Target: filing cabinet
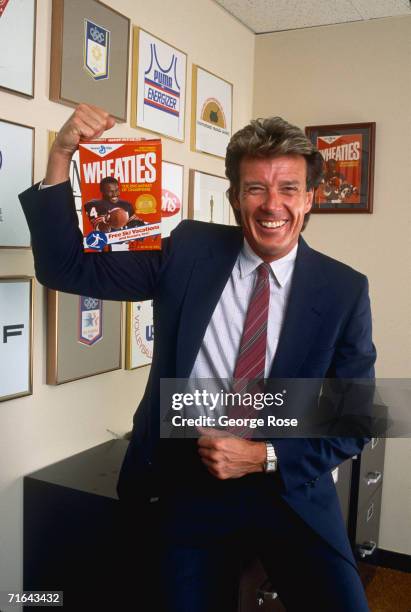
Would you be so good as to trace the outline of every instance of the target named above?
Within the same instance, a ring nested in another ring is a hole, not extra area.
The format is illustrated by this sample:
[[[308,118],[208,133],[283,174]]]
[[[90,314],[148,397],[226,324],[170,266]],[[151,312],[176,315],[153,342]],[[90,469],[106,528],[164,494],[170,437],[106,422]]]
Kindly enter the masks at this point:
[[[345,524],[348,530],[350,504],[351,481],[352,465],[352,459],[350,458],[338,466],[332,473],[338,497],[340,502],[341,510]]]
[[[370,442],[366,445],[361,455],[357,456],[353,461],[351,493],[349,527],[349,534],[356,555],[362,559],[369,558],[378,547],[378,539],[380,519],[385,447],[385,438],[372,438]]]
[[[355,542],[356,550],[360,557],[364,558],[373,554],[377,547],[379,529],[381,506],[382,489],[381,485],[370,498],[358,509]]]

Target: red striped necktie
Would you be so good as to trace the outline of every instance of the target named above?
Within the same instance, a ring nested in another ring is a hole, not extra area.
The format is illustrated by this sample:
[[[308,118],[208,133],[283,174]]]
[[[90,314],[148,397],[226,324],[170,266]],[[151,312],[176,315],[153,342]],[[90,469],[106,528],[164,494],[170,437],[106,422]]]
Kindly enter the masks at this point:
[[[233,377],[233,393],[253,393],[262,391],[264,382],[267,341],[267,331],[270,289],[269,277],[270,273],[270,264],[263,263],[257,268],[258,274],[257,282],[248,307],[238,355]],[[254,408],[237,406],[230,410],[230,417],[245,417],[256,416]],[[230,431],[244,437],[248,435],[249,431],[244,431],[240,428],[235,427]]]

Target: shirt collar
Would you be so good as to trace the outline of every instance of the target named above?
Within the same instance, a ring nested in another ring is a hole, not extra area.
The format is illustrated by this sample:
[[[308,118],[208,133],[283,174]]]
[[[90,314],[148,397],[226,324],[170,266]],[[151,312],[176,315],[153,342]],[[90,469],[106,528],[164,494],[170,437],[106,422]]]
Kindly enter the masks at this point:
[[[270,263],[270,267],[277,282],[280,287],[284,287],[288,281],[294,269],[298,246],[298,242],[289,253],[283,257]],[[246,239],[244,239],[243,245],[239,257],[239,266],[241,279],[254,272],[255,270],[263,261],[251,248]]]

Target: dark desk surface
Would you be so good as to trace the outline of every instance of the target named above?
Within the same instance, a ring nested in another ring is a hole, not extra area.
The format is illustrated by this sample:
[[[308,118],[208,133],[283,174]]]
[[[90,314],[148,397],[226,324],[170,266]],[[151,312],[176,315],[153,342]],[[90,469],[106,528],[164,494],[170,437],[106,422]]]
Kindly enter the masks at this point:
[[[128,444],[128,440],[115,439],[91,448],[27,475],[26,478],[33,479],[101,496],[117,499],[116,486],[120,469]]]

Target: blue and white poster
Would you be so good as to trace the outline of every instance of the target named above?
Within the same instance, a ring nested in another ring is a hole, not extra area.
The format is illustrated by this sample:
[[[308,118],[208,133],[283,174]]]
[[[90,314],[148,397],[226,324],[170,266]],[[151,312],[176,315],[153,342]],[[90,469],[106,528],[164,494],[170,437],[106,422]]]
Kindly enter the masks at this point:
[[[84,54],[84,67],[91,77],[95,80],[109,79],[110,34],[110,31],[100,26],[88,19],[84,19],[85,29]]]
[[[157,38],[142,29],[134,28],[134,54],[135,58],[133,75],[132,125],[165,135],[178,140],[184,141],[185,100],[186,80],[186,67],[187,57],[185,53]]]
[[[103,338],[103,301],[95,298],[79,296],[79,307],[78,330],[78,342],[90,346],[91,346]]]
[[[153,355],[154,337],[153,310],[153,303],[150,299],[146,301],[132,302],[127,303],[127,339],[126,362],[126,369],[133,369],[151,364]]]

